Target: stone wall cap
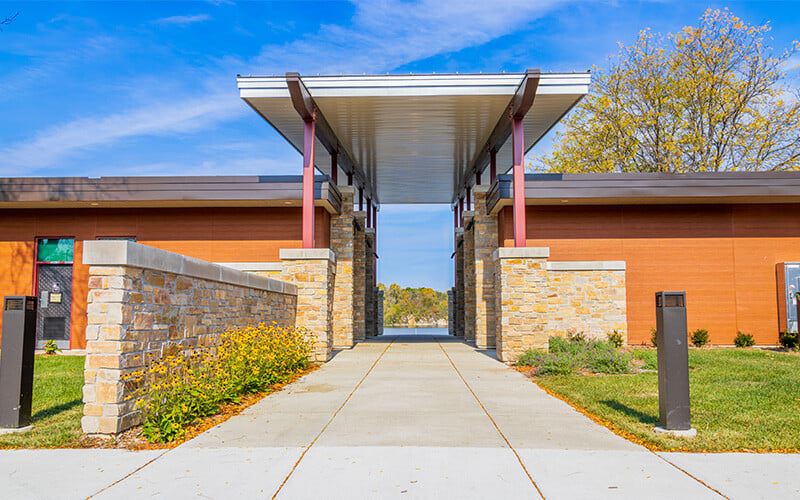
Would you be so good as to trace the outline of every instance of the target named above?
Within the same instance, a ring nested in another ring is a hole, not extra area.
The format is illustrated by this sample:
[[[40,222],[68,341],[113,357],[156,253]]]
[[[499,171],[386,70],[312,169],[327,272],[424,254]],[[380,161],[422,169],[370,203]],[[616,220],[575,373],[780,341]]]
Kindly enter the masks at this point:
[[[589,271],[594,270],[617,271],[624,271],[626,268],[626,261],[551,261],[547,263],[547,270],[554,271]]]
[[[473,193],[476,194],[484,194],[488,192],[490,190],[491,186],[490,184],[480,184],[482,185],[477,185],[473,186]]]
[[[360,210],[353,212],[353,216],[357,218],[366,218],[366,211]]]
[[[375,233],[375,229],[373,228],[366,228],[365,231],[367,235],[374,235]]]
[[[494,260],[516,258],[549,258],[550,251],[549,247],[502,247],[495,250],[492,256]]]
[[[463,211],[462,214],[463,218],[465,219],[469,217],[474,217],[476,213],[474,210]]]
[[[328,260],[335,263],[335,254],[330,248],[317,248],[315,249],[280,249],[280,258],[283,260]]]
[[[282,269],[282,262],[218,262],[214,264],[232,268],[240,271],[251,272],[259,272],[257,271],[266,272],[275,271],[280,272]]]
[[[456,228],[455,231],[456,236],[463,236],[464,230],[463,228],[459,227],[460,228]]]
[[[341,194],[355,194],[356,190],[355,186],[347,185],[337,185],[336,187]]]
[[[288,294],[297,295],[297,290],[295,285],[264,277],[232,268],[133,242],[124,240],[86,240],[83,245],[83,264],[91,266],[117,266],[147,269],[251,288]]]

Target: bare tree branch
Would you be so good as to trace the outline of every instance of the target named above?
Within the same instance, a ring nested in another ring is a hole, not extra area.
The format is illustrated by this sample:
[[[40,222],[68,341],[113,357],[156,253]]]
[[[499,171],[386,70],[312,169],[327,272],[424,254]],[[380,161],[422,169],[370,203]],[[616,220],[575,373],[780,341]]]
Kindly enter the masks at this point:
[[[2,26],[5,25],[9,24],[15,20],[19,16],[19,12],[17,12],[12,15],[0,21],[0,31],[3,31]]]

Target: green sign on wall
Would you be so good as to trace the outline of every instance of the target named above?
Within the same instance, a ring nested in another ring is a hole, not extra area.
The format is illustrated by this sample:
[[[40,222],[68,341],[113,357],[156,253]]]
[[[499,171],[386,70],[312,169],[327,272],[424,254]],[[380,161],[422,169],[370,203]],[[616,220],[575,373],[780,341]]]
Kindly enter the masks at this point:
[[[42,239],[38,240],[37,251],[37,260],[40,262],[73,262],[73,257],[74,239],[60,238],[62,239]]]

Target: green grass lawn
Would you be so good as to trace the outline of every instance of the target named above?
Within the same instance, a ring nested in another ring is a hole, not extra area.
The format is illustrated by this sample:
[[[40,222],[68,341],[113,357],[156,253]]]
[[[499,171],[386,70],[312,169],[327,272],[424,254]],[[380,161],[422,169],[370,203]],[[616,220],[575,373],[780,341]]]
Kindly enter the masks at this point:
[[[83,406],[82,402],[83,370],[84,356],[36,356],[32,409],[32,430],[25,433],[0,436],[0,448],[19,447],[61,447],[81,436],[80,427]]]
[[[657,373],[651,372],[623,375],[559,376],[535,378],[536,383],[589,413],[606,421],[609,427],[654,449],[694,451],[800,451],[800,355],[751,349],[718,348],[714,349],[689,349],[692,426],[698,430],[697,438],[686,440],[655,435],[651,429],[658,424],[658,390]],[[634,349],[634,356],[645,361],[645,367],[655,367],[655,350]]]

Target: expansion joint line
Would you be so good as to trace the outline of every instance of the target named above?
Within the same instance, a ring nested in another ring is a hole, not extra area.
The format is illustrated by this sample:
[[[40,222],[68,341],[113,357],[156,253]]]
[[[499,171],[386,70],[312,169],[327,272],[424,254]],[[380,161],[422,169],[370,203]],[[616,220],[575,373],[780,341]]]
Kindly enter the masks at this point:
[[[149,460],[129,473],[125,475],[119,479],[104,487],[98,491],[86,497],[87,500],[95,497],[100,494],[125,480],[151,464],[165,455],[173,449],[167,449],[153,458]]]
[[[336,410],[328,421],[315,437],[309,445],[307,445],[295,463],[292,468],[273,495],[272,498],[274,500],[293,474],[306,454],[310,449],[318,440],[327,429],[339,413],[344,407],[378,363],[391,346],[395,339],[393,338],[376,359],[364,375],[348,395],[341,405]]]
[[[519,464],[542,499],[545,498],[541,490],[526,467],[518,453],[496,423],[490,414],[471,387],[465,379],[439,341],[434,337],[432,337],[446,357],[456,373],[473,396],[492,424],[498,433],[515,456]]]
[[[664,457],[658,453],[652,450],[647,450],[649,451],[665,462],[699,483],[725,499],[729,499],[729,497],[724,494],[690,473],[676,464]]]

